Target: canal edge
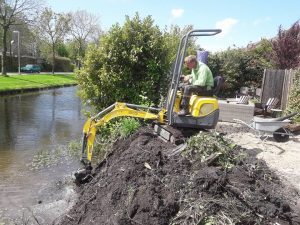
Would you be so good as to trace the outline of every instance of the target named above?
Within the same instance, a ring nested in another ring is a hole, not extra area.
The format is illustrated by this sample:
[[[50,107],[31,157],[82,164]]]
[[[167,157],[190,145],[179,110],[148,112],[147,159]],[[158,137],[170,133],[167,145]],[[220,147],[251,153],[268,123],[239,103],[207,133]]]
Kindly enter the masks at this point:
[[[0,96],[5,96],[21,94],[25,93],[34,92],[45,90],[50,90],[52,89],[64,87],[76,86],[79,84],[66,84],[62,85],[57,85],[45,87],[32,88],[18,89],[4,91],[0,91]]]

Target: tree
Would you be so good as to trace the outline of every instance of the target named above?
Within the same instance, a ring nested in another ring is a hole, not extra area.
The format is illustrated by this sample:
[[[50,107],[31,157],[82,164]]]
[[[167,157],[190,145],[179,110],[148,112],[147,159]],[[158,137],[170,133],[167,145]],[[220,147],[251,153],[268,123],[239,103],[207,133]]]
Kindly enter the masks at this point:
[[[18,25],[24,23],[31,23],[33,19],[34,15],[36,15],[36,11],[40,6],[40,1],[34,0],[0,0],[0,25],[2,32],[2,43],[3,47],[2,52],[2,75],[6,75],[7,71],[7,49],[8,51],[7,44],[7,38],[9,31],[10,27],[13,25]]]
[[[46,8],[41,14],[36,27],[37,27],[38,33],[41,39],[46,42],[50,48],[51,46],[52,60],[52,74],[54,74],[55,68],[55,60],[56,52],[57,48],[69,31],[70,27],[70,20],[71,18],[69,14],[57,13],[56,13],[49,8]]]
[[[68,50],[67,45],[61,42],[61,43],[58,44],[57,48],[57,52],[58,56],[65,57],[69,58],[70,54]]]
[[[71,20],[70,33],[74,39],[76,51],[77,52],[76,57],[76,63],[79,69],[80,69],[85,53],[88,43],[98,38],[101,32],[101,29],[99,23],[99,19],[98,17],[83,10],[79,11],[77,11],[71,15]]]
[[[255,66],[263,68],[261,69],[269,68],[273,68],[275,67],[274,62],[272,59],[272,54],[274,54],[273,48],[272,47],[272,43],[270,40],[263,38],[261,40],[252,47],[247,47],[248,52],[249,52],[252,57],[252,65]]]
[[[76,73],[79,80],[80,92],[84,100],[89,102],[97,108],[101,109],[117,101],[121,101],[138,104],[148,103],[158,105],[162,91],[161,84],[165,82],[166,75],[169,69],[169,65],[166,48],[162,34],[157,25],[156,27],[150,15],[141,20],[137,13],[131,20],[127,15],[123,27],[118,24],[112,26],[108,33],[101,37],[101,46],[90,46],[87,51],[83,68]]]
[[[167,47],[167,49],[169,52],[168,56],[170,56],[170,59],[167,59],[171,62],[174,62],[176,58],[178,47],[179,44],[182,37],[188,33],[189,31],[193,29],[193,26],[191,25],[186,26],[182,28],[176,25],[172,25],[168,30],[167,26],[164,31],[164,38],[165,44]],[[191,39],[191,41],[189,41],[189,45],[188,54],[195,54],[196,46],[195,41]],[[191,52],[194,51],[193,53]]]
[[[288,30],[284,30],[280,25],[277,37],[272,41],[272,46],[275,53],[274,55],[274,59],[279,69],[293,69],[299,66],[300,64],[300,27],[299,20],[293,24]]]

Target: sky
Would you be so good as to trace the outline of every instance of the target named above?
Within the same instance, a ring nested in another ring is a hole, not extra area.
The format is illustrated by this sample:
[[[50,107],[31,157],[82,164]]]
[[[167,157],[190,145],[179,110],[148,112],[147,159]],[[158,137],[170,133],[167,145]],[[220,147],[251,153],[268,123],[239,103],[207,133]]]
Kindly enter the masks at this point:
[[[177,25],[183,28],[185,25],[192,25],[196,29],[222,29],[223,32],[213,37],[202,37],[197,40],[201,47],[212,52],[225,50],[229,47],[245,47],[250,43],[258,42],[262,38],[271,38],[277,35],[279,27],[287,29],[300,18],[300,0],[48,0],[47,5],[57,12],[73,12],[79,10],[84,10],[99,17],[101,27],[104,31],[108,31],[112,25],[118,23],[122,26],[126,15],[132,18],[137,11],[142,19],[150,14],[155,23],[163,30],[166,26]]]

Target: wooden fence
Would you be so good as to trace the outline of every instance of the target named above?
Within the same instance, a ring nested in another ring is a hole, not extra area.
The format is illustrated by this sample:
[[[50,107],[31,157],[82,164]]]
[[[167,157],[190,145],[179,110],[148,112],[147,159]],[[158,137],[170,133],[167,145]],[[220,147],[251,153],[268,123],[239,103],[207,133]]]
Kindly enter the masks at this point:
[[[271,98],[275,97],[280,100],[280,108],[284,110],[287,106],[289,97],[290,90],[292,86],[294,74],[298,71],[292,70],[269,70],[265,69],[263,78],[262,87],[261,99],[260,99],[262,103],[266,103],[270,97]]]

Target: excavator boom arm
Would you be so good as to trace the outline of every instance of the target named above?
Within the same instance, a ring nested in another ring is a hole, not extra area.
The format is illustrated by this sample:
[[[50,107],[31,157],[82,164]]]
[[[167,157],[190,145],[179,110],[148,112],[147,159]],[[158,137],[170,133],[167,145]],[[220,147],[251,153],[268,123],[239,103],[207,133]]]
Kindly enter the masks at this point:
[[[93,149],[97,128],[102,126],[106,123],[115,118],[120,117],[125,117],[123,116],[129,117],[142,118],[146,120],[157,120],[163,123],[163,114],[164,110],[159,109],[155,108],[123,103],[118,102],[113,105],[98,113],[95,117],[88,119],[83,128],[83,140],[82,153],[84,154],[86,148],[87,150],[87,160],[91,162]],[[154,110],[159,112],[157,114],[149,112],[150,110]],[[148,111],[143,111],[147,109]]]

